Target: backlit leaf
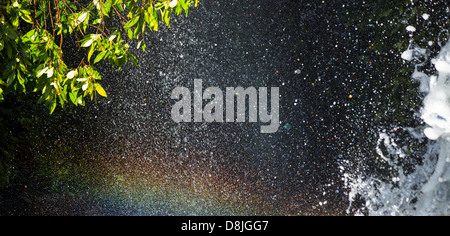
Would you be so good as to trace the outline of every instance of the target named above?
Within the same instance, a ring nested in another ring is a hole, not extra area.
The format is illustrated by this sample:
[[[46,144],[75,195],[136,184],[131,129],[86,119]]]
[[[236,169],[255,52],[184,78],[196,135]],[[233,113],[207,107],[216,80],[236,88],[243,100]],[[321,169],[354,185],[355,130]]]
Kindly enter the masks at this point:
[[[78,91],[71,91],[73,92],[69,93],[69,97],[73,104],[78,105],[78,98],[77,100],[78,95]]]
[[[56,103],[56,98],[50,102],[50,107],[49,105],[50,110],[50,114],[53,114],[56,108],[57,102]]]
[[[99,83],[95,83],[94,85],[96,90],[99,94],[100,95],[104,97],[108,97],[107,96],[106,92]]]
[[[27,11],[23,10],[21,12],[21,18],[26,22],[30,24],[33,24],[32,17],[31,19],[30,14],[28,10]]]
[[[90,48],[88,55],[88,60],[89,62],[92,56],[95,51],[95,48],[93,44]]]
[[[103,60],[108,52],[109,51],[104,51],[100,53],[96,56],[96,57],[94,61],[94,64],[98,63],[99,61]]]

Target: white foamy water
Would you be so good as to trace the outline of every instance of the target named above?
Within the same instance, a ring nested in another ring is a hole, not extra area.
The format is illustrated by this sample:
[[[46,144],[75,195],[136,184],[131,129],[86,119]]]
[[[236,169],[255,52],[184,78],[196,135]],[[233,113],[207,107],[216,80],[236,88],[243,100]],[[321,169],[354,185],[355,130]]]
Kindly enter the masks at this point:
[[[405,158],[411,158],[404,147],[399,146],[388,132],[384,132],[379,135],[377,153],[392,170],[398,173],[398,176],[394,177],[389,181],[383,181],[375,177],[366,176],[356,173],[344,173],[345,185],[350,189],[349,196],[350,202],[349,213],[358,195],[365,201],[365,211],[372,215],[450,215],[450,209],[450,41],[432,62],[437,71],[437,75],[428,75],[417,70],[412,74],[412,79],[421,83],[420,91],[426,94],[421,112],[421,118],[426,125],[415,129],[404,129],[409,130],[411,138],[420,140],[428,139],[429,143],[421,165],[416,166],[413,173],[406,175],[398,160]],[[412,60],[413,51],[409,50],[401,56],[406,60]],[[356,213],[362,213],[362,209]]]

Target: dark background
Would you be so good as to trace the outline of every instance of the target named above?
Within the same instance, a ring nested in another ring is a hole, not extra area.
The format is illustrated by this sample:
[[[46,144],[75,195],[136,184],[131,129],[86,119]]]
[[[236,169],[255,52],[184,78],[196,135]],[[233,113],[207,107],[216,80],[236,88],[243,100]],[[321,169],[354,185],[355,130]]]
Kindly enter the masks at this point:
[[[72,108],[68,111],[58,111],[34,138],[42,140],[41,145],[34,147],[25,155],[34,159],[26,163],[20,178],[6,187],[2,194],[2,214],[86,215],[95,214],[103,215],[154,214],[159,215],[224,214],[271,215],[347,215],[348,198],[339,166],[351,167],[373,154],[377,131],[373,124],[372,99],[375,85],[373,68],[359,59],[371,44],[367,35],[350,22],[361,17],[368,6],[352,1],[305,1],[299,0],[219,1],[203,0],[197,9],[191,9],[187,18],[183,16],[173,20],[171,28],[161,27],[160,32],[146,33],[147,52],[135,51],[141,67],[128,66],[117,72],[106,63],[97,65],[103,79],[102,85],[108,93],[108,98],[99,98],[97,103],[91,102],[84,108]],[[203,87],[280,87],[280,130],[274,134],[260,134],[260,123],[189,123],[175,124],[169,114],[175,101],[170,99],[171,92],[177,85],[193,89],[193,79],[203,79]],[[165,194],[144,206],[138,204],[128,195],[146,188],[142,181],[155,183],[169,195],[177,196],[178,192],[188,192],[176,201],[164,199]],[[198,197],[207,210],[179,207]],[[123,194],[113,201],[101,189],[106,185]],[[133,187],[127,188],[110,186],[110,179],[127,182]],[[75,50],[64,55],[77,58]],[[217,207],[206,199],[221,203]],[[56,160],[60,165],[54,168]]]

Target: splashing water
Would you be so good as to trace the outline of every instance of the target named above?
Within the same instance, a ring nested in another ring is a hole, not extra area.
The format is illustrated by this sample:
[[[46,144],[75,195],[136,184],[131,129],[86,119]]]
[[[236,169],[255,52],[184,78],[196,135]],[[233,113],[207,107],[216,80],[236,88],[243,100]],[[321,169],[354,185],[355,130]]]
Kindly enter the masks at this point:
[[[421,112],[421,118],[425,123],[427,127],[415,129],[405,128],[412,138],[419,140],[427,139],[428,142],[422,165],[418,165],[411,174],[405,174],[404,168],[398,164],[402,159],[411,158],[405,147],[401,147],[388,132],[382,132],[379,136],[377,152],[383,161],[389,165],[390,169],[399,174],[388,181],[372,176],[366,177],[356,174],[345,173],[343,178],[346,186],[350,189],[349,194],[350,205],[347,211],[349,213],[358,196],[364,198],[367,215],[450,215],[450,82],[450,41],[432,62],[439,75],[430,76],[417,70],[417,66],[412,78],[421,83],[419,91],[426,94]],[[362,208],[356,214],[362,214]],[[405,53],[401,56],[405,59]]]

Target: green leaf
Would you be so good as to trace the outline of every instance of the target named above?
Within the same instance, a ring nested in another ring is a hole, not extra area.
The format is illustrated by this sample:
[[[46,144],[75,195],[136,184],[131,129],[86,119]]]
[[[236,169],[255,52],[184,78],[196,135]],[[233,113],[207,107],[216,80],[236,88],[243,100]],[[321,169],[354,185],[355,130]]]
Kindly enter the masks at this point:
[[[13,51],[11,50],[13,50],[9,43],[8,44],[6,48],[7,52],[7,55],[10,60],[12,57]]]
[[[107,97],[107,93],[105,91],[99,83],[95,83],[94,86],[95,86],[95,90],[99,93],[98,94],[104,97]]]
[[[135,15],[137,16],[134,16],[131,20],[127,22],[124,26],[125,29],[128,29],[132,27],[136,24],[137,24],[140,18],[140,15]]]
[[[93,23],[94,25],[99,24],[101,23],[102,19],[103,18],[100,18],[93,21]]]
[[[61,99],[65,102],[69,101],[67,99],[67,95],[68,89],[67,91],[68,85],[65,85],[64,87],[60,89],[60,99]]]
[[[158,31],[159,22],[158,21],[158,16],[156,12],[156,11],[154,12],[152,17],[150,17],[150,22],[149,27],[154,31]]]
[[[31,19],[29,10],[21,10],[21,18],[26,22],[30,24],[33,24],[32,17]]]
[[[0,39],[0,50],[1,52],[4,48],[4,41]]]
[[[112,1],[111,0],[107,0],[103,3],[103,7],[102,11],[104,15],[109,17],[109,13],[112,5]]]
[[[178,4],[176,7],[175,11],[177,16],[179,16],[181,13],[183,9],[182,8],[181,4]]]
[[[4,101],[3,92],[2,88],[0,88],[0,102]]]
[[[45,101],[45,97],[47,96],[43,95],[38,99],[37,103],[40,104],[44,102]]]
[[[133,31],[130,29],[127,30],[127,34],[129,38],[129,39],[133,39]]]
[[[65,100],[63,96],[59,95],[58,98],[60,102],[62,108],[64,109],[64,105],[66,101]]]
[[[16,75],[14,71],[13,73],[11,73],[8,77],[7,82],[8,86],[12,85],[16,77]]]
[[[83,106],[85,106],[85,100],[84,100],[82,95],[80,94],[77,99],[77,104]]]
[[[128,56],[129,58],[135,66],[139,67],[139,63],[137,59],[133,54],[129,53],[128,52]]]
[[[78,105],[78,91],[73,91],[69,93],[69,97],[72,102],[74,105]]]
[[[19,14],[18,16],[17,14],[13,16],[11,20],[12,26],[16,28],[19,26]]]
[[[123,5],[122,7],[122,3],[120,0],[120,3],[116,3],[113,4],[118,11],[123,12],[124,10]],[[117,2],[117,0],[115,1]]]
[[[24,93],[25,91],[25,80],[21,74],[20,70],[17,74],[17,78],[19,82],[20,86],[21,84],[24,89]]]
[[[100,53],[96,56],[96,57],[94,61],[94,65],[95,64],[104,59],[106,56],[108,52],[109,51],[104,51]]]
[[[33,36],[36,34],[36,30],[34,29],[31,30],[22,37],[23,40],[26,41],[34,41],[35,37]]]
[[[56,108],[57,103],[56,98],[50,102],[50,107],[49,105],[50,113],[51,114],[53,114]]]
[[[91,100],[93,100],[94,92],[94,85],[93,83],[89,83],[88,85],[88,89],[85,93],[85,94],[88,93],[91,95]]]
[[[92,56],[95,51],[95,45],[91,45],[88,55],[88,60],[89,62]]]
[[[171,14],[169,10],[165,10],[163,14],[163,21],[170,29],[170,22]]]

